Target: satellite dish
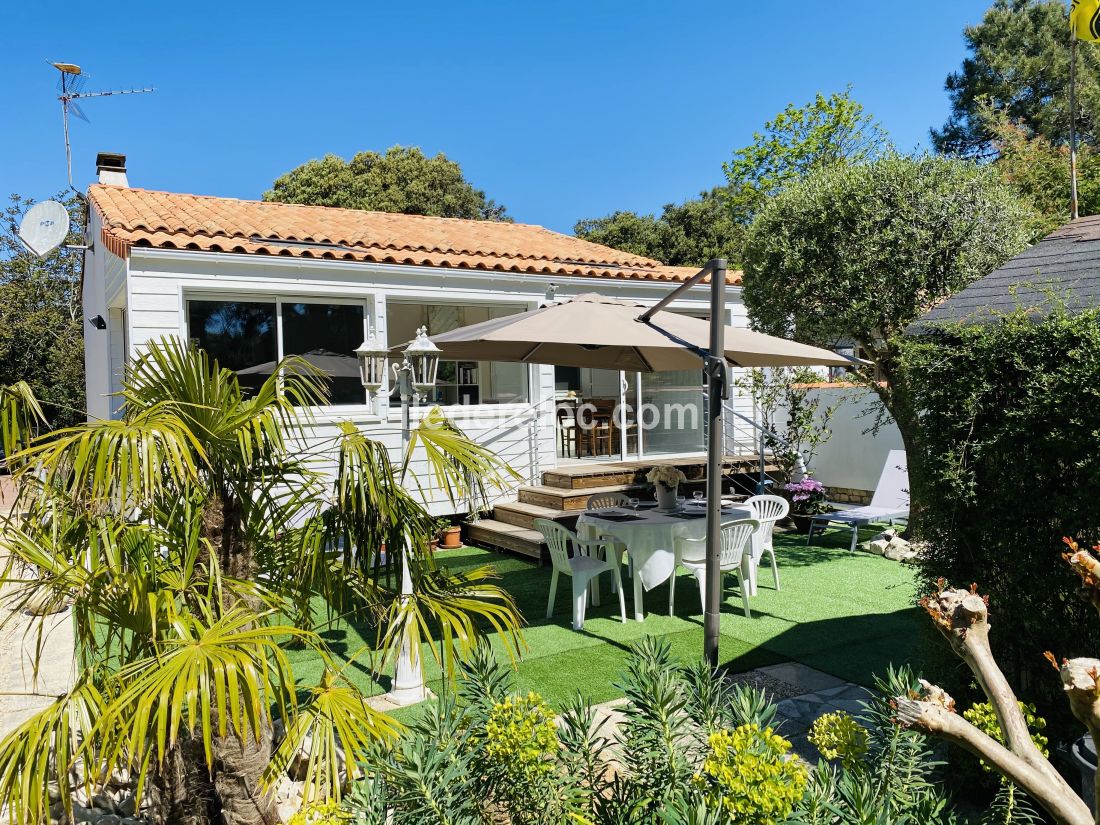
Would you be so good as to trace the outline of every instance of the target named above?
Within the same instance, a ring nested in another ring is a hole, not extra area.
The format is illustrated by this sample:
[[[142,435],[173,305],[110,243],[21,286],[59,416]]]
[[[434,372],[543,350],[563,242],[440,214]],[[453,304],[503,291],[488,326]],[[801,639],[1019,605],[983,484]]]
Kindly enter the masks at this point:
[[[25,246],[34,254],[41,258],[45,257],[61,245],[69,233],[69,215],[64,205],[56,201],[44,201],[36,204],[24,215],[17,234]]]

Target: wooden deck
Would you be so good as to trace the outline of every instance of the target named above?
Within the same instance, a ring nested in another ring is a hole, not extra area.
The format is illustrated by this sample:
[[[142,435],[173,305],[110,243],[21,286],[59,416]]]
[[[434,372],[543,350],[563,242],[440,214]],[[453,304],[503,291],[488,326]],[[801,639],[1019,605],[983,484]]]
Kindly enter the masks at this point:
[[[683,471],[688,480],[687,489],[697,488],[706,481],[706,461],[704,457],[692,458],[661,457],[640,460],[592,462],[565,465],[543,472],[541,484],[519,486],[516,501],[498,503],[491,518],[483,519],[467,525],[467,539],[470,543],[503,549],[541,560],[545,546],[540,533],[533,529],[534,520],[540,518],[560,521],[571,528],[591,495],[604,492],[622,491],[644,496],[652,490],[645,476],[652,467],[660,465],[676,466]],[[754,455],[727,456],[723,464],[723,476],[744,478],[753,476],[759,471],[759,457]],[[765,467],[769,473],[779,469],[769,463]]]

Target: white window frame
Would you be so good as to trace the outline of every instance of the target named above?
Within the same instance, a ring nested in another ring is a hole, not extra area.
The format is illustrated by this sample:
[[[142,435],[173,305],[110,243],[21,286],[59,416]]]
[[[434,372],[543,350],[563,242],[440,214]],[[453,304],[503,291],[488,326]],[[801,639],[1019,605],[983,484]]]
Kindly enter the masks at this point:
[[[373,295],[355,297],[318,294],[269,293],[185,288],[182,292],[182,324],[185,338],[190,339],[188,303],[192,301],[236,301],[254,303],[271,303],[275,304],[276,359],[280,360],[285,357],[283,337],[283,304],[308,303],[334,305],[360,305],[363,309],[363,341],[367,340],[372,330],[379,329],[375,312],[377,301]],[[363,403],[332,405],[319,405],[305,408],[321,423],[352,418],[358,420],[368,419],[380,421],[378,394],[373,392],[368,402],[365,388]]]
[[[386,298],[386,335],[390,336],[390,306],[395,305],[407,305],[423,307],[427,301],[441,305],[463,307],[521,307],[520,312],[529,311],[532,306],[532,301],[517,297],[513,300],[474,300],[462,297],[444,297],[437,295],[427,296],[404,294],[389,294]],[[536,405],[537,376],[533,372],[537,365],[525,364],[525,380],[526,400],[513,402],[488,404],[483,402],[476,404],[423,404],[424,410],[438,405],[448,415],[457,416],[464,411],[504,411],[508,412],[521,411]],[[491,363],[491,359],[465,359],[446,358],[440,360],[457,361],[476,361],[480,363]],[[404,341],[390,341],[387,336],[387,346],[392,347],[400,345]],[[399,404],[391,404],[392,408],[399,409]]]

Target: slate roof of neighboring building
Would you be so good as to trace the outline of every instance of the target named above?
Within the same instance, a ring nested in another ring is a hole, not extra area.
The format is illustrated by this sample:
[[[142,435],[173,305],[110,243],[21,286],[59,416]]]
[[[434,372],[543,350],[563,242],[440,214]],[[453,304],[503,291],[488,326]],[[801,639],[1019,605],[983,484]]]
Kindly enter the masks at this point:
[[[1079,218],[1061,227],[993,272],[968,286],[922,317],[909,328],[910,333],[926,330],[937,322],[960,321],[975,323],[989,322],[1006,313],[1021,308],[1040,310],[1050,306],[1052,297],[1064,303],[1070,311],[1100,306],[1100,215]]]
[[[655,260],[614,249],[533,225],[399,214],[173,193],[118,186],[92,185],[87,194],[102,219],[101,239],[109,250],[123,258],[135,247],[336,260],[531,274],[671,282],[682,282],[696,273],[698,268],[667,266]],[[740,283],[740,271],[727,274],[730,284]]]

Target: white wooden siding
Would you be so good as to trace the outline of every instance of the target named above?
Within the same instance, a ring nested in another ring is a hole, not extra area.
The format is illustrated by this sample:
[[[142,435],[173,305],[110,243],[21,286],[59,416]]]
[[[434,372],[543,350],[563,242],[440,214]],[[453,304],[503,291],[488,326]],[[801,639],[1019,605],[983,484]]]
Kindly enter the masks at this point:
[[[371,322],[380,338],[385,341],[387,300],[456,303],[522,304],[534,308],[544,301],[549,284],[556,283],[558,299],[592,291],[647,302],[655,302],[672,288],[668,284],[473,272],[238,255],[134,249],[130,260],[125,293],[129,353],[131,357],[158,337],[187,335],[185,303],[189,296],[219,294],[270,300],[277,296],[317,299],[358,297],[368,301],[373,310]],[[542,472],[556,465],[556,436],[554,408],[554,367],[536,364],[528,369],[529,404],[452,406],[443,409],[468,434],[491,448],[522,476],[520,483],[537,483]],[[348,419],[385,444],[396,460],[401,450],[400,409],[384,394],[370,407],[320,409],[309,439],[313,446],[330,445],[336,434],[336,422]],[[452,505],[425,475],[425,460],[414,457],[413,468],[422,478],[429,507],[437,514],[466,510],[465,506]],[[704,311],[709,307],[708,287],[703,287],[696,298],[675,303],[674,307]],[[744,324],[744,310],[737,290],[730,289],[733,322]],[[331,455],[317,457],[318,468],[330,473],[334,469]],[[498,491],[495,497],[512,496],[513,490]]]

